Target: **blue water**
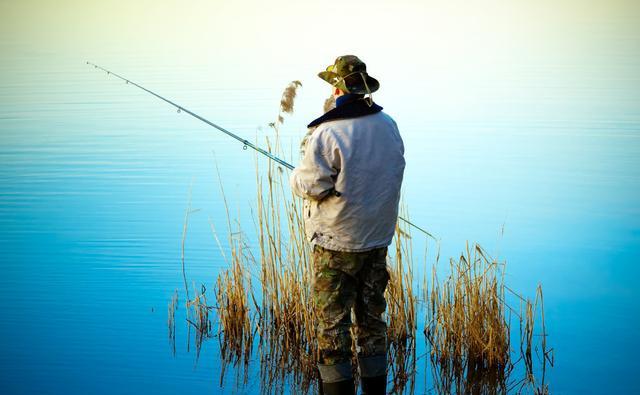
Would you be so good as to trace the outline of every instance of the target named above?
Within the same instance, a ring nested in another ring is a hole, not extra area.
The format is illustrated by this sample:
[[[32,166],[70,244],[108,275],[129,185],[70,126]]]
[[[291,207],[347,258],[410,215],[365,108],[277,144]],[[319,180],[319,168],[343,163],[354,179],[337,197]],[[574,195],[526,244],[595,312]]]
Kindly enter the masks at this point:
[[[184,317],[184,298],[180,259],[183,221],[191,190],[193,208],[186,241],[186,266],[190,284],[212,286],[217,274],[225,265],[208,221],[224,232],[226,217],[216,169],[216,162],[233,217],[239,217],[251,238],[255,205],[254,155],[226,136],[138,90],[85,65],[86,58],[10,48],[15,56],[0,63],[0,299],[4,302],[0,330],[0,392],[7,394],[98,394],[257,393],[255,374],[247,386],[234,390],[234,374],[228,374],[221,389],[218,345],[215,339],[205,343],[197,363],[192,343],[188,352],[186,325],[178,320],[175,357],[167,335],[167,306],[176,288],[181,294],[178,317]],[[630,394],[639,392],[637,355],[640,350],[640,302],[637,281],[640,271],[640,84],[638,57],[622,57],[619,78],[610,78],[582,69],[575,74],[580,83],[538,77],[555,69],[535,68],[511,84],[520,89],[515,96],[495,86],[477,86],[465,109],[441,116],[434,97],[397,89],[374,97],[398,121],[407,149],[404,194],[412,219],[440,238],[442,258],[459,256],[467,240],[477,242],[508,263],[507,284],[532,298],[539,283],[544,288],[548,342],[555,351],[555,365],[547,377],[552,394]],[[212,64],[157,63],[141,56],[112,54],[93,60],[155,90],[245,137],[260,140],[277,114],[281,91],[289,80],[302,77],[257,80],[242,86],[242,78],[222,79]],[[282,140],[294,153],[307,123],[317,115],[328,92],[311,83],[303,88],[294,115],[286,120]],[[421,372],[416,393],[429,392]]]

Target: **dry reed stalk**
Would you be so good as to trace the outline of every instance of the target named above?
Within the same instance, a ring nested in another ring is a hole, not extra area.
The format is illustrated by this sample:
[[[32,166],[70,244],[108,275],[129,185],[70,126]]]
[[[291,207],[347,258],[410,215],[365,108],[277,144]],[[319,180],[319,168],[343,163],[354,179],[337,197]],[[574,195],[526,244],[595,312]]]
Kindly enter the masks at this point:
[[[316,352],[314,325],[314,309],[309,287],[312,277],[310,254],[310,248],[306,242],[301,221],[301,202],[285,189],[286,181],[283,175],[273,163],[268,163],[266,181],[259,177],[257,168],[258,202],[257,209],[261,271],[262,299],[260,333],[261,368],[263,384],[268,388],[278,385],[284,380],[286,375],[291,375],[293,385],[307,389],[315,375],[315,360]],[[275,145],[268,144],[270,150],[278,150],[279,146],[276,139]]]
[[[547,336],[545,324],[543,292],[542,291],[542,286],[538,284],[537,291],[537,298],[540,304],[539,307],[541,322],[541,358],[542,362],[541,373],[541,384],[536,390],[536,394],[545,395],[549,393],[548,385],[545,383],[547,364],[548,363],[552,368],[554,364],[554,352],[553,348],[549,349],[547,347]]]
[[[265,388],[273,388],[281,385],[289,376],[292,386],[297,387],[295,392],[307,390],[316,377],[315,317],[309,284],[312,278],[311,256],[310,247],[305,238],[302,220],[302,201],[292,195],[282,169],[270,161],[266,167],[266,177],[262,177],[260,167],[256,161],[256,181],[258,197],[257,218],[261,292],[260,315],[258,327],[261,362],[261,379]],[[281,113],[292,111],[295,89],[301,85],[294,80],[285,90],[281,104]],[[279,137],[279,129],[282,119],[272,124],[276,136],[273,140],[267,139],[267,151],[282,156]]]
[[[190,300],[185,266],[185,249],[186,239],[190,215],[200,210],[198,209],[191,209],[191,203],[193,180],[192,180],[189,188],[188,199],[188,204],[185,213],[181,246],[181,255],[182,273],[183,277],[186,296],[187,303]]]
[[[175,337],[176,333],[175,314],[178,304],[178,291],[176,290],[171,300],[168,305],[168,317],[167,321],[168,329],[168,334],[173,355],[175,356],[176,354]]]
[[[191,203],[193,178],[189,188],[188,199],[188,204],[185,213],[182,238],[181,243],[181,258],[182,274],[186,297],[186,303],[187,319],[188,324],[194,327],[196,332],[196,363],[198,359],[202,343],[210,334],[211,327],[208,318],[208,312],[210,308],[206,305],[205,288],[202,284],[202,294],[196,296],[193,301],[190,299],[186,273],[185,256],[185,249],[188,226],[191,215],[201,209],[191,209]],[[191,327],[189,327],[187,349],[189,350],[191,335]],[[170,335],[175,336],[175,320],[174,327]],[[174,298],[177,302],[177,290]],[[172,312],[175,315],[175,306]],[[175,353],[175,343],[173,346]]]
[[[525,377],[511,387],[515,388],[518,387],[518,393],[529,391],[535,395],[547,395],[549,392],[548,384],[545,383],[547,364],[553,367],[553,349],[547,349],[546,336],[547,338],[544,316],[544,307],[542,289],[540,285],[536,288],[536,296],[534,301],[520,297],[521,304],[520,323],[520,350],[525,369]],[[536,321],[535,316],[539,311],[541,336],[540,347],[534,341]],[[540,382],[536,381],[535,370],[540,370]],[[534,351],[536,351],[537,358],[534,358]],[[539,369],[535,369],[539,365]],[[509,289],[510,292],[515,293]]]
[[[393,382],[392,393],[403,393],[408,384],[408,388],[411,393],[415,387],[416,341],[417,317],[417,297],[414,291],[412,241],[409,229],[398,222],[396,226],[396,233],[394,241],[395,252],[389,260],[390,264],[387,268],[390,278],[385,294],[387,305],[386,315],[387,323],[388,352],[389,356],[391,377]],[[406,217],[406,207],[402,204],[401,210]]]
[[[244,380],[246,384],[248,377],[248,367],[252,351],[253,339],[251,315],[247,291],[251,289],[251,282],[245,267],[246,253],[245,255],[246,245],[242,239],[235,239],[233,245],[231,253],[231,267],[220,274],[217,279],[216,286],[216,308],[219,321],[218,336],[223,364],[220,379],[222,384],[224,377],[226,364],[231,363],[236,366],[242,361],[244,369]]]
[[[473,394],[518,393],[548,394],[548,386],[545,382],[545,372],[547,361],[552,365],[552,350],[547,350],[543,308],[542,287],[537,288],[535,301],[523,298],[504,284],[504,265],[494,260],[478,245],[471,247],[467,244],[466,252],[457,260],[450,260],[450,274],[444,282],[440,282],[434,265],[430,290],[425,287],[425,298],[427,302],[427,323],[425,334],[431,348],[430,353],[435,388],[438,393],[469,393]],[[537,349],[534,332],[536,311],[541,315],[542,344],[542,371],[541,382],[537,383],[534,373],[535,360],[533,351]],[[507,311],[516,314],[520,320],[519,356],[513,355]],[[520,314],[507,304],[505,296],[506,290],[521,302]],[[515,381],[512,376],[519,361],[523,362],[525,378]]]
[[[235,368],[241,362],[244,369],[243,382],[246,383],[248,378],[248,367],[252,352],[253,342],[251,311],[249,303],[249,295],[253,295],[250,273],[250,266],[255,263],[251,252],[244,238],[244,233],[238,228],[235,232],[232,227],[229,209],[218,167],[216,161],[216,169],[226,214],[228,235],[228,242],[231,249],[230,262],[227,261],[227,257],[223,250],[212,221],[210,223],[214,236],[224,258],[230,267],[218,275],[215,288],[217,317],[219,321],[218,328],[218,336],[223,364],[220,377],[221,386],[225,377],[226,366],[231,362]]]

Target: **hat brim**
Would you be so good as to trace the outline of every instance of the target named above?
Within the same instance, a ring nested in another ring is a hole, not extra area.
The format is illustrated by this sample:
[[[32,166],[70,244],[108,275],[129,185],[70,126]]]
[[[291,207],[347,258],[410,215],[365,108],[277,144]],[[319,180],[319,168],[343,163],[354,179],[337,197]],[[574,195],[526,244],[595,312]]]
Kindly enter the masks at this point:
[[[364,72],[364,81],[359,74],[355,74],[344,79],[341,79],[338,74],[330,70],[319,72],[318,76],[325,81],[347,93],[362,94],[372,93],[378,90],[380,85],[378,81]],[[348,79],[349,84],[346,83]]]

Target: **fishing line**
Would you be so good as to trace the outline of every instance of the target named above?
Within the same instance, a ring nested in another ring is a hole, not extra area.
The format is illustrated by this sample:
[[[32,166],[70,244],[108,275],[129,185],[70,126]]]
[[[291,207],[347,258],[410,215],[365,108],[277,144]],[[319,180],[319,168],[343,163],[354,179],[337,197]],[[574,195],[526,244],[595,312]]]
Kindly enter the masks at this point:
[[[243,143],[243,149],[245,150],[249,147],[288,169],[293,170],[294,166],[263,149],[255,145],[249,141],[210,121],[182,106],[126,78],[91,62],[87,61],[86,64],[92,66],[105,72],[109,75],[112,75],[128,84],[132,85],[154,96],[175,107],[178,113],[184,112],[201,121],[215,128],[233,138]],[[434,236],[419,226],[408,220],[400,216],[398,218],[428,236],[436,240]]]

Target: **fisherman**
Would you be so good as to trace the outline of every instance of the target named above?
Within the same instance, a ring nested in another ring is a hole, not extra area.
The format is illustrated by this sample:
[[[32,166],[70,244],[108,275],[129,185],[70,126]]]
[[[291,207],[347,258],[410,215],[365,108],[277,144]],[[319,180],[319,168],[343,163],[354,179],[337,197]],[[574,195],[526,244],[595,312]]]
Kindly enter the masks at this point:
[[[312,290],[317,316],[317,338],[319,350],[318,368],[320,376],[320,394],[355,394],[354,381],[352,373],[352,339],[350,334],[352,310],[355,314],[354,332],[359,373],[363,395],[385,394],[387,379],[387,352],[386,323],[383,317],[386,306],[384,294],[389,278],[386,265],[387,249],[393,237],[398,216],[399,197],[405,164],[403,143],[396,122],[372,101],[372,95],[379,87],[379,82],[367,73],[365,63],[353,55],[345,55],[338,58],[318,76],[332,85],[332,92],[337,106],[309,124],[310,132],[305,144],[303,157],[299,166],[293,170],[290,180],[293,192],[304,199],[305,232],[313,247],[314,276]]]

